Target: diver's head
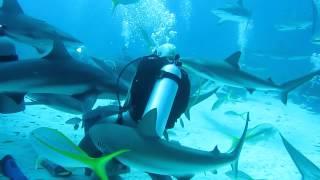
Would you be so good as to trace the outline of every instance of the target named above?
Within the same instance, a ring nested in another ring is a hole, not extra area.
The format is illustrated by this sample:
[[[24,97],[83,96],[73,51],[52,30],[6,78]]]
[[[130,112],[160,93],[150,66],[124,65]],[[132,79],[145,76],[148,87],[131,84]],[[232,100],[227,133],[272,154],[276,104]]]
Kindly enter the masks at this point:
[[[175,59],[175,58],[177,54],[176,50],[176,46],[170,43],[166,43],[161,45],[156,49],[156,54],[160,57],[166,57],[170,59]]]
[[[2,38],[0,38],[0,62],[7,62],[14,61],[18,60],[18,57],[16,51],[15,45],[10,41],[6,39]]]

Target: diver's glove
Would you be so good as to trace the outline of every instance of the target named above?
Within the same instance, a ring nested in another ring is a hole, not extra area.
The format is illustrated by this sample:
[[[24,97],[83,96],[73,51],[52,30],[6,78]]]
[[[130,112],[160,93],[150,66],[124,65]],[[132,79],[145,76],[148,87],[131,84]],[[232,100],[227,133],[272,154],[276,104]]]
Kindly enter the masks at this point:
[[[11,155],[7,155],[0,161],[0,165],[2,173],[11,180],[27,180],[27,177],[25,176],[17,165],[15,161]]]

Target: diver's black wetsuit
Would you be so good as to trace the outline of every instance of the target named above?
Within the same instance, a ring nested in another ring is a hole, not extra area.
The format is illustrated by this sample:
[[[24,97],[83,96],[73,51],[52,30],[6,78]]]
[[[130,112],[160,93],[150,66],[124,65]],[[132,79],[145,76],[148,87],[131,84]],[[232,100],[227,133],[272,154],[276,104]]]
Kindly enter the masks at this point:
[[[131,86],[129,99],[127,105],[126,105],[129,109],[130,115],[132,116],[133,120],[137,121],[141,119],[155,83],[160,76],[162,67],[170,63],[170,61],[166,58],[161,58],[154,55],[142,57],[138,66],[137,71]],[[190,92],[190,82],[187,74],[182,68],[181,70],[182,77],[179,84],[178,91],[173,104],[166,127],[166,129],[173,128],[176,121],[186,109],[188,105],[189,98]]]

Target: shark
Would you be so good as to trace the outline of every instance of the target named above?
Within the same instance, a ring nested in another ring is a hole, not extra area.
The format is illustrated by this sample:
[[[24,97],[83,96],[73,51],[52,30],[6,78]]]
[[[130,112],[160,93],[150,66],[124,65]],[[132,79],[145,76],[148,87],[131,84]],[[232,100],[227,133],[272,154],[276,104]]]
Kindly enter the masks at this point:
[[[265,80],[241,70],[239,63],[241,52],[237,51],[223,61],[210,61],[210,63],[202,63],[205,61],[200,61],[195,59],[185,58],[181,60],[183,63],[183,67],[188,70],[198,74],[201,77],[213,81],[219,85],[225,85],[235,87],[246,88],[252,94],[255,90],[270,91],[276,91],[281,93],[281,100],[283,104],[287,104],[288,93],[311,79],[315,76],[320,74],[320,70],[315,71],[310,73],[306,75],[279,85],[273,82],[272,78]]]
[[[16,41],[24,43],[33,46],[40,54],[44,54],[51,50],[52,44],[52,40],[58,38],[65,43],[66,46],[75,50],[80,47],[83,47],[83,43],[71,35],[60,30],[44,21],[34,18],[25,14],[23,10],[17,0],[3,0],[2,6],[0,9],[0,34],[8,37]]]
[[[116,158],[117,160],[126,165],[149,173],[153,173],[162,175],[185,176],[207,171],[215,170],[226,165],[232,165],[235,175],[237,174],[237,167],[238,161],[242,148],[248,127],[249,117],[249,113],[248,113],[244,130],[236,147],[230,151],[225,153],[220,152],[217,146],[215,147],[213,151],[204,151],[180,145],[181,144],[169,142],[159,137],[156,131],[156,125],[157,109],[153,109],[146,113],[136,127],[132,127],[113,123],[98,123],[91,127],[88,134],[94,144],[101,152],[106,153],[116,151],[122,149],[130,149],[130,151]]]
[[[219,23],[223,23],[225,21],[244,22],[248,22],[251,16],[251,15],[250,11],[243,6],[243,0],[239,0],[236,5],[230,5],[226,7],[222,8],[215,9],[211,11],[213,14],[219,18]]]
[[[27,94],[35,94],[42,93],[63,95],[70,96],[79,100],[79,101],[83,101],[87,99],[94,98],[97,96],[102,96],[115,99],[115,92],[119,92],[121,94],[126,94],[128,87],[120,82],[118,87],[115,79],[117,78],[116,73],[103,71],[99,68],[76,60],[71,57],[62,42],[58,40],[54,40],[53,47],[49,54],[41,58],[29,59],[19,61],[2,63],[0,65],[0,69],[3,74],[0,78],[0,92],[5,92]]]
[[[300,21],[288,22],[280,24],[275,25],[276,30],[279,31],[290,31],[305,30],[312,27],[312,22],[307,20],[303,21]]]
[[[312,162],[300,152],[284,138],[282,134],[280,134],[283,143],[286,149],[294,163],[298,169],[301,175],[302,175],[302,179],[309,180],[316,179],[320,179],[320,169]]]

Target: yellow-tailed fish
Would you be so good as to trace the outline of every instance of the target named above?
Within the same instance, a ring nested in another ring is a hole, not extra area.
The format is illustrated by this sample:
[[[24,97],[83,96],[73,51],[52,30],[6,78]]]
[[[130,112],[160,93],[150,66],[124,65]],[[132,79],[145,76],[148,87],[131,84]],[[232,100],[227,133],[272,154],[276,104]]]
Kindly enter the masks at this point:
[[[89,156],[80,148],[76,145],[68,138],[58,130],[44,127],[35,129],[31,132],[30,137],[33,146],[36,151],[40,156],[48,159],[60,165],[67,167],[87,167],[92,169],[97,175],[102,180],[108,180],[107,171],[106,173],[105,165],[113,158],[120,155],[125,152],[130,151],[126,149],[117,151],[99,158],[93,158]]]

